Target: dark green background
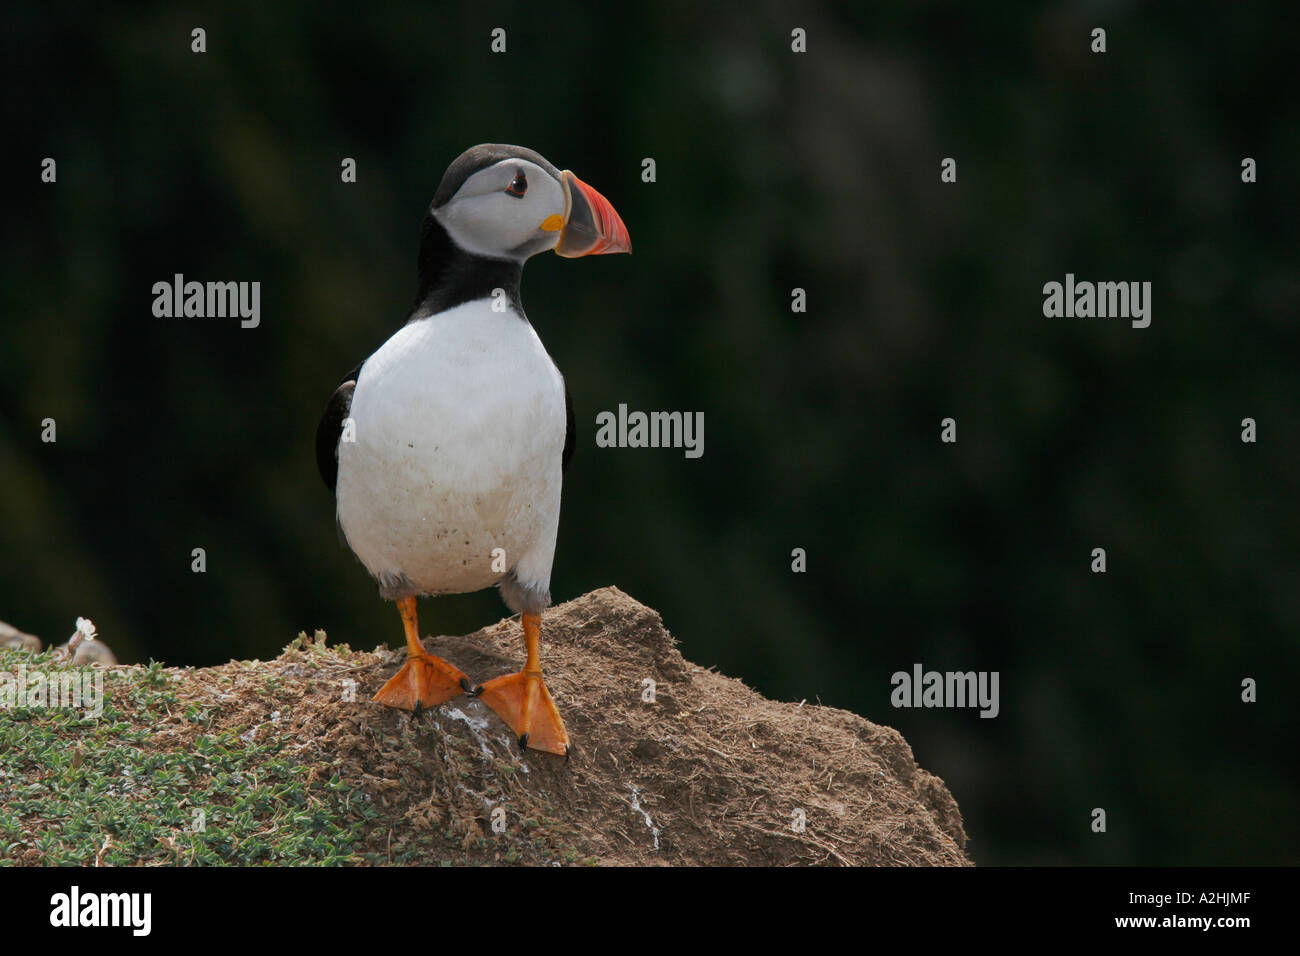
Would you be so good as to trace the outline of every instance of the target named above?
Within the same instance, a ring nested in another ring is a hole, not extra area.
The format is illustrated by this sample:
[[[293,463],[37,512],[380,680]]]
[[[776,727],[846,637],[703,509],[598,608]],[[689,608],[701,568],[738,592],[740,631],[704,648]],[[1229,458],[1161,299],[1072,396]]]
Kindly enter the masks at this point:
[[[335,537],[332,500],[315,473],[316,419],[341,376],[401,325],[412,295],[419,223],[447,162],[482,140],[526,144],[602,190],[630,226],[635,255],[576,261],[540,256],[525,271],[527,312],[568,379],[579,417],[578,453],[569,471],[552,592],[559,601],[611,583],[660,610],[687,655],[782,699],[818,699],[897,727],[957,796],[979,863],[1300,863],[1296,682],[1300,677],[1297,186],[1300,134],[1289,6],[1137,4],[992,4],[980,12],[930,4],[666,4],[596,4],[146,5],[114,15],[49,4],[3,13],[5,202],[0,307],[0,620],[60,640],[86,614],[123,659],[198,665],[274,654],[301,628],[361,647],[400,642],[399,618]],[[891,709],[889,676],[913,665],[1000,671],[1002,715]],[[705,454],[595,448],[594,415],[618,406],[705,412]],[[1042,286],[1069,271],[1081,279],[1152,281],[1154,324],[1042,317]],[[178,272],[192,279],[261,281],[263,322],[153,318],[151,285]],[[426,630],[465,633],[506,613],[493,592],[423,603]],[[1089,53],[1091,27],[1108,29],[1109,53]],[[42,157],[58,159],[58,185],[39,183]],[[944,416],[958,419],[958,445],[938,442]],[[1240,680],[1258,678],[1260,702],[1240,703]],[[1090,550],[1107,548],[1109,573],[1089,573]],[[1259,183],[1240,182],[1241,157],[1259,161]],[[958,158],[958,184],[938,180],[944,156]],[[1259,421],[1258,444],[1238,440],[1244,416]],[[340,183],[342,157],[358,160],[359,182]],[[1109,811],[1107,834],[1089,831],[1091,808]],[[207,549],[208,573],[190,573],[191,548]],[[208,53],[190,53],[192,27],[207,29]],[[808,30],[808,54],[789,51],[794,26]],[[488,52],[495,26],[507,28],[508,53]],[[808,549],[808,573],[790,572],[793,547]],[[807,314],[789,311],[794,286],[808,290]],[[43,418],[57,419],[58,444],[40,443]],[[642,158],[657,160],[658,182],[641,182]]]

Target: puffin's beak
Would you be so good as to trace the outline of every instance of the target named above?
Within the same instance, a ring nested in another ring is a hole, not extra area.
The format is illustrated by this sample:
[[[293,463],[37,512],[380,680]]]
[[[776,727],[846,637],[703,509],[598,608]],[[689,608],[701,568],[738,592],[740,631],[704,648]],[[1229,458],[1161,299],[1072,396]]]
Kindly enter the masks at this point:
[[[562,174],[567,206],[565,221],[555,252],[561,256],[570,258],[596,254],[631,253],[630,237],[624,222],[606,198],[566,169]]]

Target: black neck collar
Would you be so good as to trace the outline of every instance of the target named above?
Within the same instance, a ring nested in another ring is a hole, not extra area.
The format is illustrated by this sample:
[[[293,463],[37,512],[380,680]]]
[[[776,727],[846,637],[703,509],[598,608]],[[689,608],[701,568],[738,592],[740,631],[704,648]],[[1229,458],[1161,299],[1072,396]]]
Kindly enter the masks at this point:
[[[468,302],[493,297],[495,289],[503,289],[507,301],[519,315],[524,316],[520,295],[522,263],[518,261],[491,258],[467,252],[455,244],[445,229],[431,214],[427,214],[423,222],[418,264],[419,288],[408,322],[439,313]]]

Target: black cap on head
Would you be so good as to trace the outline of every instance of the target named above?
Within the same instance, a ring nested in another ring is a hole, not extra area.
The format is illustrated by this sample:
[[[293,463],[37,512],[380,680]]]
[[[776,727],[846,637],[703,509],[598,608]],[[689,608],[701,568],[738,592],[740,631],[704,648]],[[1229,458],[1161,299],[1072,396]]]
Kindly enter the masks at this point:
[[[454,160],[446,170],[431,204],[431,208],[439,208],[452,198],[468,178],[479,171],[506,159],[517,158],[527,160],[537,165],[560,181],[561,171],[535,151],[524,147],[505,144],[480,144],[467,150]]]

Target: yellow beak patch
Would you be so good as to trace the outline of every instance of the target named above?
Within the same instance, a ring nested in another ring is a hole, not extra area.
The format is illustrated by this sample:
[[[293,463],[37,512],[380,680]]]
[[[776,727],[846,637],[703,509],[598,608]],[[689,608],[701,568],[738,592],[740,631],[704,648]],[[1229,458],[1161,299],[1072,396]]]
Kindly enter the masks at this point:
[[[549,216],[540,224],[539,228],[544,231],[552,232],[561,230],[564,225],[564,220],[562,216],[558,214],[553,214]]]

